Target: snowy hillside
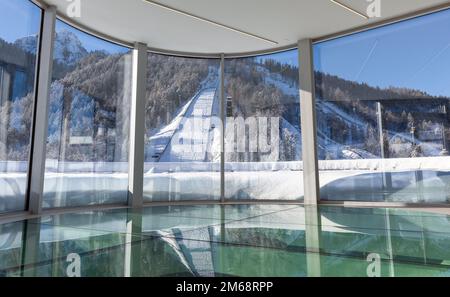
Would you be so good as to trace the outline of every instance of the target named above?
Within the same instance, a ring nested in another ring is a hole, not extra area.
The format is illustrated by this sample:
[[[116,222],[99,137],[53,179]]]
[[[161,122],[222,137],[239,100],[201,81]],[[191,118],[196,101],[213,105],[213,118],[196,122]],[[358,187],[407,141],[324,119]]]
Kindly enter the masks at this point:
[[[209,156],[205,152],[211,152],[213,147],[217,147],[219,140],[211,126],[211,117],[218,117],[220,105],[217,92],[219,80],[219,75],[216,69],[210,66],[208,75],[201,84],[202,89],[180,108],[171,122],[154,132],[150,138],[149,143],[146,147],[146,154],[151,157],[153,161],[166,162],[177,162],[208,161]],[[188,143],[206,145],[200,152],[195,152],[190,151],[191,146],[187,146]],[[194,126],[199,118],[203,127]],[[213,156],[212,159],[217,158]]]
[[[356,159],[375,158],[376,156],[363,150],[349,147],[331,140],[319,127],[317,136],[318,142],[318,146],[324,150],[330,150],[336,152],[336,155],[343,157],[346,159]],[[328,114],[337,115],[345,121],[348,126],[356,126],[361,129],[365,129],[366,125],[363,120],[357,116],[348,114],[343,110],[334,104],[318,98],[316,104],[318,119],[324,114]],[[262,65],[258,66],[258,71],[262,72],[266,78],[266,83],[270,84],[281,90],[284,94],[298,98],[299,94],[299,90],[298,85],[287,80],[277,73],[272,73]],[[289,131],[289,138],[291,134],[300,140],[296,142],[296,152],[301,152],[301,132],[299,128],[292,125],[284,119],[283,120],[282,126]]]

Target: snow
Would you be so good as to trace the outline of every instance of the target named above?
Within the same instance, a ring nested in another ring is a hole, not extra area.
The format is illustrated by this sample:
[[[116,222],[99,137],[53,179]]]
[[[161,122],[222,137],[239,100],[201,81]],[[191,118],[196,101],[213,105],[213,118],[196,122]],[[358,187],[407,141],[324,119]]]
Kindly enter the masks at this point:
[[[374,159],[340,160],[325,160],[319,161],[319,169],[331,171],[347,171],[352,170],[375,171],[414,171],[419,170],[446,171],[450,171],[450,157],[423,157],[421,158]],[[56,160],[46,160],[46,172],[53,173],[61,172],[78,174],[89,173],[128,173],[128,162],[59,162]],[[177,171],[180,172],[220,172],[220,162],[201,162],[146,162],[145,167],[150,175],[149,168],[158,167],[152,173]],[[225,162],[225,171],[301,171],[303,168],[303,163],[300,161],[296,162]],[[27,162],[4,161],[0,163],[0,174],[5,176],[13,174],[19,174],[26,173],[28,166]]]
[[[382,159],[369,159],[347,160],[329,160],[319,161],[319,170],[337,170],[341,171],[352,170],[385,171],[412,171],[421,170],[450,171],[450,157],[423,157],[421,158],[404,158]]]
[[[359,190],[369,193],[380,190],[378,185],[381,172],[391,172],[395,190],[393,200],[411,202],[418,191],[416,186],[423,184],[425,193],[422,200],[446,203],[448,192],[445,188],[450,182],[450,157],[429,157],[431,158],[389,159],[319,161],[320,186],[350,193],[355,191],[355,182],[363,178],[371,183],[357,185]],[[45,196],[44,201],[46,206],[61,204],[78,205],[104,203],[123,203],[127,200],[128,182],[127,163],[66,163],[48,162],[44,188]],[[225,167],[225,181],[226,197],[236,199],[268,199],[295,200],[303,197],[303,162],[242,162],[230,163],[226,162]],[[162,200],[185,200],[220,199],[220,163],[189,162],[167,163],[148,163],[144,166],[155,170],[144,175],[144,192],[147,199]],[[4,173],[0,173],[0,212],[7,204],[9,208],[15,206],[20,209],[26,189],[26,162],[0,162],[0,166]],[[415,180],[415,171],[421,171],[424,176],[423,180]],[[12,172],[15,168],[23,172]],[[66,173],[57,173],[63,169]],[[62,203],[57,199],[65,199]],[[11,172],[4,172],[6,168]]]
[[[294,146],[295,151],[295,155],[294,160],[301,160],[302,158],[302,145],[301,140],[302,142],[302,137],[300,129],[294,126],[283,118],[281,118],[281,129],[283,130],[282,134],[285,138],[288,134],[295,139],[295,148]]]
[[[33,54],[36,54],[37,45],[38,40],[38,36],[35,34],[28,36],[18,39],[14,42],[14,45],[17,46],[26,52]]]
[[[218,152],[216,147],[220,146],[219,139],[220,135],[218,135],[216,129],[211,129],[214,120],[213,117],[219,117],[219,112],[220,104],[217,91],[219,74],[217,68],[210,66],[208,75],[201,84],[201,90],[182,107],[171,122],[167,125],[162,127],[149,138],[149,143],[146,147],[147,156],[162,163],[166,162],[183,161],[189,162],[198,161],[207,161],[207,157],[206,153],[210,152],[214,149]],[[180,141],[183,144],[201,145],[205,147],[199,152],[185,151],[191,147],[188,145],[180,145]],[[195,125],[201,122],[201,127]]]
[[[297,97],[299,97],[299,91],[298,84],[295,83],[289,84],[284,80],[280,74],[276,73],[271,73],[268,69],[263,66],[257,66],[257,68],[258,72],[263,74],[264,77],[267,84],[271,84],[280,90],[287,95]]]
[[[318,129],[318,141],[319,147],[329,150],[336,151],[340,151],[344,157],[352,159],[373,158],[377,158],[374,155],[360,149],[352,148],[336,142],[332,140],[321,131]],[[331,102],[318,98],[316,105],[317,110],[325,114],[335,114],[349,125],[354,125],[364,130],[366,129],[366,125],[362,119],[356,115],[350,115],[340,108]],[[274,86],[283,92],[284,94],[298,98],[299,94],[298,84],[287,83],[280,74],[269,72],[264,66],[258,66],[258,71],[264,74],[265,82]],[[301,135],[299,129],[291,125],[289,131],[291,135],[294,135],[301,140]],[[300,143],[296,143],[296,151],[301,153],[301,141]],[[291,124],[283,119],[283,125],[284,127]]]
[[[211,132],[211,118],[213,105],[217,104],[216,89],[206,89],[196,96],[179,123],[175,133],[176,137],[172,137],[170,142],[161,155],[160,162],[189,161],[206,161],[206,154],[209,150],[206,145],[213,142]],[[205,147],[198,151],[191,151],[186,149],[190,146],[187,144],[200,145],[204,145]],[[197,127],[197,122],[201,123],[201,125]],[[181,141],[182,145],[178,142]]]
[[[199,91],[179,109],[174,118],[168,125],[161,127],[153,133],[146,148],[146,154],[154,161],[144,163],[144,193],[148,201],[220,199],[220,149],[221,133],[220,124],[214,122],[219,115],[220,104],[218,96],[218,69],[210,66],[208,75],[202,83]],[[393,183],[397,186],[394,200],[409,202],[413,200],[410,193],[417,193],[417,185],[437,188],[436,192],[428,191],[424,198],[427,201],[446,201],[448,192],[442,189],[450,182],[447,177],[438,175],[438,172],[450,174],[450,157],[401,158],[395,159],[381,159],[363,150],[348,147],[335,142],[318,130],[318,146],[339,150],[347,160],[329,160],[319,161],[320,179],[320,187],[351,194],[357,188],[366,193],[383,190],[377,185],[381,173],[393,173]],[[62,205],[71,206],[101,203],[124,203],[128,195],[128,162],[59,162],[55,160],[47,160],[44,191],[44,207],[52,207]],[[266,162],[225,162],[225,189],[227,198],[238,199],[294,200],[303,198],[303,162],[280,162],[263,159]],[[23,208],[23,196],[25,198],[28,162],[0,161],[0,209],[14,205],[17,210]],[[317,108],[324,113],[334,113],[349,124],[364,128],[366,124],[360,118],[348,114],[333,103],[318,99]],[[298,97],[298,86],[286,83],[279,74],[272,74],[261,66],[259,70],[266,73],[266,82],[272,84],[288,95]],[[301,130],[282,118],[280,124],[284,136],[289,135],[295,139],[296,160],[301,159]],[[70,33],[60,32],[59,39],[70,40],[70,53],[82,53],[78,43]],[[440,148],[415,141],[428,153],[438,155]],[[390,133],[391,141],[397,138],[411,142],[411,135]],[[52,87],[52,94],[57,98],[61,96],[62,85],[55,83]],[[423,181],[412,178],[416,171],[422,171],[426,176]],[[363,178],[371,183],[354,185]],[[59,128],[50,124],[50,135]],[[200,146],[201,150],[191,150],[192,146],[187,145]],[[61,108],[52,103],[51,110]],[[59,122],[53,119],[51,111],[50,123]],[[24,39],[24,44],[30,43]]]
[[[366,130],[367,124],[363,119],[356,114],[351,115],[335,104],[322,98],[317,98],[316,103],[317,110],[324,114],[332,114],[345,122],[350,126],[355,126],[364,131]],[[376,156],[366,151],[335,142],[332,140],[319,130],[318,133],[318,142],[320,147],[327,150],[336,151],[340,151],[343,157],[350,159],[359,159],[376,158]],[[395,133],[388,131],[391,147],[393,148],[402,149],[396,145],[392,145],[395,139],[398,138],[409,143],[401,145],[406,149],[411,148],[411,144],[413,141],[420,146],[423,152],[427,156],[438,156],[443,148],[439,145],[422,142],[417,139],[413,140],[410,134],[404,133]],[[284,80],[280,74],[270,73],[264,66],[258,66],[258,71],[265,74],[263,75],[266,79],[266,83],[271,84],[279,89],[286,95],[298,97],[299,93],[297,84],[289,84]]]
[[[54,59],[60,63],[63,63],[69,65],[74,65],[88,54],[82,43],[77,36],[77,35],[72,32],[65,30],[63,30],[56,33],[55,43],[54,50]]]
[[[150,145],[146,146],[147,154],[151,157],[156,155],[160,156],[166,148],[180,125],[181,122],[188,109],[191,105],[195,98],[199,96],[197,93],[194,97],[183,106],[172,121],[172,122],[167,125],[163,127],[152,136],[149,139]]]
[[[67,30],[62,30],[56,33],[55,43],[54,50],[54,59],[60,63],[73,66],[81,59],[88,54],[87,50],[84,48],[82,43],[75,33],[71,32]],[[22,38],[15,41],[15,44],[27,52],[35,54],[37,50],[37,35],[32,35]]]
[[[343,110],[342,109],[331,102],[325,100],[320,98],[317,99],[316,106],[324,113],[329,113],[337,115],[341,119],[345,121],[349,124],[355,125],[363,129],[365,129],[365,128],[367,124],[355,114],[356,115],[350,115]]]

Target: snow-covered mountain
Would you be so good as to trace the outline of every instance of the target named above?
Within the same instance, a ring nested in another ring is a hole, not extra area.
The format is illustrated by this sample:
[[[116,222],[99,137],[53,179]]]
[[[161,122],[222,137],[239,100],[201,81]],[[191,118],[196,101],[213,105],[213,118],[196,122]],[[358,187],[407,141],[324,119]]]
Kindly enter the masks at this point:
[[[339,158],[352,159],[375,158],[375,156],[363,150],[350,147],[340,143],[335,142],[326,135],[319,127],[317,138],[319,149],[329,150],[333,147],[333,151],[338,152]],[[278,73],[273,73],[267,68],[263,64],[259,64],[257,68],[260,73],[264,73],[266,83],[272,85],[283,92],[285,95],[290,96],[297,97],[299,93],[297,84],[291,82],[286,80]],[[349,126],[354,125],[362,129],[365,129],[364,121],[355,115],[350,115],[336,105],[324,100],[318,100],[316,103],[318,117],[324,114],[338,114],[341,119]],[[302,149],[301,138],[301,132],[299,127],[295,127],[283,118],[282,119],[282,126],[283,130],[282,137],[284,142],[293,138],[296,155],[296,160],[300,159]]]
[[[77,36],[73,33],[64,29],[63,31],[57,32],[56,35],[54,53],[54,57],[57,62],[65,64],[70,66],[76,64],[79,60],[88,55],[88,51],[84,48],[81,42]],[[14,44],[19,47],[26,51],[31,53],[35,53],[38,45],[37,42],[37,35],[33,35],[27,37],[21,38],[15,41]]]
[[[29,53],[34,54],[36,53],[37,45],[38,47],[37,40],[37,35],[32,35],[30,36],[24,37],[16,40],[14,43],[14,45],[20,48]]]

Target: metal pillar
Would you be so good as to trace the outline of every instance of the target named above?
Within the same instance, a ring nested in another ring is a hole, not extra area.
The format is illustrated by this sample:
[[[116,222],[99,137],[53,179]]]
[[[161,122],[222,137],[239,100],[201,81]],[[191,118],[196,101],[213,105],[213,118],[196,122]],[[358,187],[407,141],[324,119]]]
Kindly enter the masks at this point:
[[[130,125],[130,139],[129,162],[129,178],[128,201],[128,205],[133,208],[141,208],[143,205],[143,187],[145,136],[145,110],[147,67],[147,60],[148,56],[147,49],[147,45],[141,43],[137,43],[133,52],[132,91]]]
[[[304,188],[304,204],[316,205],[319,200],[319,185],[318,166],[316,140],[316,122],[315,99],[315,89],[314,80],[313,61],[312,44],[310,39],[299,40],[298,46],[299,54],[299,78],[301,115],[302,149]]]
[[[29,181],[28,196],[28,211],[32,214],[41,214],[42,208],[46,152],[46,148],[48,124],[48,117],[50,89],[52,78],[53,56],[53,47],[55,35],[56,11],[56,7],[51,6],[44,10],[38,62],[37,78],[34,121],[33,122],[32,147],[30,151]]]

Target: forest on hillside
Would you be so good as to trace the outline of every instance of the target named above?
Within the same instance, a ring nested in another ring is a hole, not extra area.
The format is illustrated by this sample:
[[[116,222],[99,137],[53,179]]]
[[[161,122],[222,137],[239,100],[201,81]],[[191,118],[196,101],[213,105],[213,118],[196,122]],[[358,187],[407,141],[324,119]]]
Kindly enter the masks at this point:
[[[177,110],[186,103],[200,90],[202,81],[206,78],[209,72],[209,67],[214,67],[218,69],[218,60],[184,58],[154,54],[149,54],[148,61],[147,84],[146,107],[146,123],[147,133],[151,133],[153,129],[169,124]]]
[[[319,131],[326,140],[319,148],[319,154],[322,159],[339,159],[346,158],[340,151],[332,152],[339,147],[336,142],[345,148],[350,148],[355,152],[359,150],[369,154],[374,158],[402,158],[446,155],[450,146],[450,113],[448,112],[450,104],[450,98],[444,97],[432,96],[423,91],[405,88],[391,87],[383,89],[370,86],[365,83],[359,83],[316,71],[316,99],[319,107],[317,112],[318,126]],[[331,113],[325,106],[332,106],[335,112]]]
[[[321,158],[349,158],[342,152],[347,148],[363,152],[362,156],[380,157],[383,142],[386,157],[403,157],[436,155],[448,148],[450,137],[449,98],[431,96],[419,90],[392,87],[384,89],[346,80],[329,74],[315,72],[316,84],[319,151]],[[127,161],[128,155],[129,115],[131,91],[131,53],[112,54],[102,51],[79,50],[78,54],[70,52],[71,46],[59,51],[54,63],[50,105],[47,158],[70,161]],[[298,68],[269,59],[244,58],[226,60],[225,92],[231,103],[231,116],[254,117],[279,117],[282,142],[279,160],[298,160],[301,148],[298,88]],[[146,126],[148,135],[170,123],[176,113],[200,90],[213,69],[218,69],[218,60],[181,58],[150,53],[148,60],[148,68],[146,102]],[[26,91],[18,98],[1,98],[0,113],[0,160],[26,161],[28,157],[33,101],[34,72],[29,71],[27,81],[16,81],[14,88]],[[13,44],[0,40],[0,67],[3,77],[13,69],[33,69],[34,55],[20,47],[20,43]],[[379,139],[379,120],[376,109],[379,102],[382,107],[383,141]],[[241,157],[234,160],[264,160],[257,156]],[[12,87],[1,84],[2,96]],[[29,67],[19,66],[17,61],[25,61]],[[66,35],[64,40],[74,41]]]

